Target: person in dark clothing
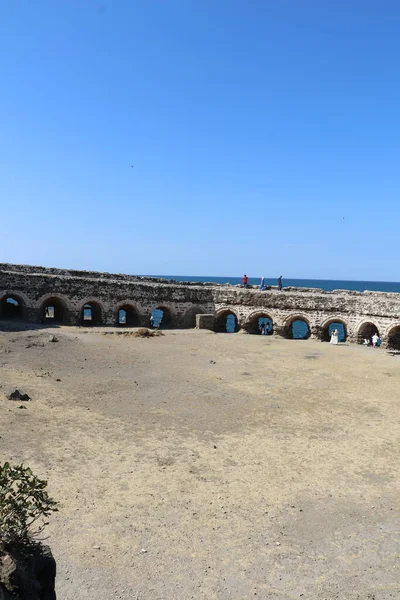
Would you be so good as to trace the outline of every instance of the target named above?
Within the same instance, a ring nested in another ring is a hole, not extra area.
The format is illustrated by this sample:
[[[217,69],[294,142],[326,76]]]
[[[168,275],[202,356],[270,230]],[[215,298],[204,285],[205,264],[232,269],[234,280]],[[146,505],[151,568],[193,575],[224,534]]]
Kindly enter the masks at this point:
[[[279,276],[278,281],[278,289],[281,290],[282,290],[282,276],[283,275]]]
[[[248,286],[248,278],[246,274],[243,277],[243,286],[246,287]]]

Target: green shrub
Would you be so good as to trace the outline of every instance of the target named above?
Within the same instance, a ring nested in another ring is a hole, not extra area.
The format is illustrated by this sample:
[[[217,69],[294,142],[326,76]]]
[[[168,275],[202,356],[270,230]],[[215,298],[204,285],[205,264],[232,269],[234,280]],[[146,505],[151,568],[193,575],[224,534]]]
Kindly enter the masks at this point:
[[[17,545],[30,545],[34,543],[35,538],[40,534],[47,523],[46,519],[52,512],[57,511],[57,502],[50,498],[46,492],[47,482],[36,477],[29,468],[22,465],[12,466],[7,462],[0,466],[0,550]]]

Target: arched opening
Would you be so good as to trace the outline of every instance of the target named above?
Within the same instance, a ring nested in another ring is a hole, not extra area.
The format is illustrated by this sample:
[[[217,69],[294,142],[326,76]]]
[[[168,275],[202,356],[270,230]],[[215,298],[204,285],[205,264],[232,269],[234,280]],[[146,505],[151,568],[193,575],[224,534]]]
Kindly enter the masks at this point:
[[[388,335],[387,344],[389,349],[396,350],[400,350],[400,325],[394,327],[389,331]]]
[[[291,339],[304,340],[309,338],[311,334],[310,328],[308,322],[300,317],[291,320],[286,327],[285,336],[287,339]]]
[[[221,333],[236,333],[240,329],[236,315],[231,310],[226,310],[219,314],[216,319],[215,327],[215,331]]]
[[[95,302],[88,302],[83,306],[81,314],[81,323],[84,325],[88,325],[92,326],[101,325],[102,321],[101,309],[100,305]]]
[[[186,328],[195,328],[196,326],[196,315],[199,314],[204,314],[204,310],[203,310],[197,306],[192,306],[186,313],[183,320],[183,327]]]
[[[375,324],[370,322],[366,322],[361,325],[358,330],[357,337],[357,343],[365,345],[372,345],[372,338],[376,333],[379,337],[379,331]]]
[[[347,337],[347,329],[346,324],[340,321],[332,321],[324,326],[322,330],[321,337],[321,341],[325,342],[329,342],[331,338],[332,333],[335,328],[338,332],[338,340],[340,343],[346,341]]]
[[[121,326],[132,327],[137,326],[139,322],[138,315],[134,307],[128,304],[120,306],[117,312],[117,325]]]
[[[164,329],[172,326],[172,318],[171,311],[166,307],[160,306],[162,307],[158,307],[152,311],[150,319],[151,326],[157,328],[162,328]]]
[[[249,334],[255,334],[272,335],[273,331],[273,322],[270,316],[265,313],[261,313],[251,317],[246,326],[246,329]]]
[[[10,295],[2,298],[0,308],[0,314],[2,318],[7,319],[20,318],[22,317],[23,305],[20,299],[15,296]]]
[[[46,300],[42,305],[41,309],[42,317],[46,323],[64,323],[67,318],[67,312],[66,308],[64,304],[58,297],[53,297]]]

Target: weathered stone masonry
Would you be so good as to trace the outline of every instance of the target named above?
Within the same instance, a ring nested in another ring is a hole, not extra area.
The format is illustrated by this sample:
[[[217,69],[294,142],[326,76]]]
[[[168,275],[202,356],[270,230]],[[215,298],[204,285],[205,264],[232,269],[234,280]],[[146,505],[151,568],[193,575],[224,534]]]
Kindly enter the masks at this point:
[[[327,292],[319,289],[297,288],[285,288],[281,292],[274,288],[261,291],[257,288],[244,289],[240,287],[210,283],[181,283],[160,279],[80,271],[52,269],[19,265],[0,264],[0,298],[1,316],[5,316],[5,298],[12,297],[20,302],[22,319],[37,323],[45,321],[45,307],[50,303],[59,306],[60,321],[66,324],[81,325],[83,306],[89,302],[98,310],[99,324],[116,325],[118,321],[118,310],[122,307],[128,307],[132,314],[132,324],[147,326],[153,309],[161,308],[169,314],[171,327],[193,327],[197,313],[214,314],[216,323],[230,313],[236,316],[239,329],[255,333],[257,320],[260,316],[268,316],[273,321],[273,334],[287,336],[292,322],[296,319],[302,319],[307,323],[312,337],[325,339],[328,326],[333,322],[343,322],[349,341],[357,341],[370,326],[376,327],[385,342],[391,341],[395,347],[400,335],[400,294],[379,292],[358,292],[342,290]]]

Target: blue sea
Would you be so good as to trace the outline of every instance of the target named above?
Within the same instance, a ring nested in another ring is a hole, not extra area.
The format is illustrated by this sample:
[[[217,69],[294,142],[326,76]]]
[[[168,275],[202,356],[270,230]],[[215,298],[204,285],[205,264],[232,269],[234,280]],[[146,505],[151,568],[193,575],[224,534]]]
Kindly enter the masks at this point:
[[[290,286],[312,288],[319,288],[328,291],[340,289],[348,290],[363,291],[367,290],[371,291],[394,292],[400,293],[400,282],[388,282],[340,280],[299,279],[283,278],[283,286]],[[229,283],[233,285],[242,284],[242,277],[225,277],[203,276],[191,276],[157,275],[157,277],[162,277],[166,279],[172,279],[176,281],[203,282],[214,282],[222,284]],[[265,278],[264,282],[266,286],[277,285],[277,278]],[[259,285],[261,278],[249,277],[248,282],[251,285]]]

